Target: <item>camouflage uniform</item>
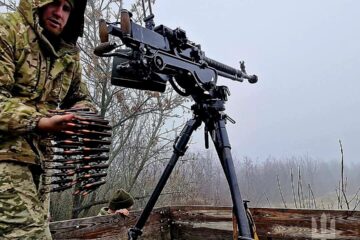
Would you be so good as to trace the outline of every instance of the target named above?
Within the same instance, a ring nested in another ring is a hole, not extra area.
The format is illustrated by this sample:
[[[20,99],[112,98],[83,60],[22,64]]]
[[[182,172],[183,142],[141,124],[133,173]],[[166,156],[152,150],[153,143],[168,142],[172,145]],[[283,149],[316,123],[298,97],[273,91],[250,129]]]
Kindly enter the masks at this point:
[[[50,232],[48,226],[47,218],[37,193],[29,166],[25,164],[20,164],[13,162],[9,162],[7,163],[1,163],[0,180],[0,239],[51,239]]]
[[[101,208],[97,216],[110,215],[109,210],[110,209],[114,211],[123,209],[127,209],[131,208],[134,204],[134,200],[132,196],[127,192],[123,189],[117,189],[113,194],[109,202],[108,207],[105,207]]]
[[[110,215],[109,211],[108,213],[109,208],[107,207],[102,207],[99,212],[97,216],[103,216]]]
[[[69,108],[76,104],[80,104],[92,107],[86,86],[81,79],[81,71],[79,51],[75,44],[77,39],[82,33],[86,0],[77,0],[62,34],[60,46],[56,50],[43,33],[43,29],[39,24],[38,9],[54,0],[20,0],[18,11],[11,13],[0,14],[0,239],[51,239],[47,225],[48,195],[43,191],[44,176],[40,174],[41,170],[44,148],[41,143],[41,136],[37,134],[36,127],[40,118],[45,117],[49,109],[62,108]]]

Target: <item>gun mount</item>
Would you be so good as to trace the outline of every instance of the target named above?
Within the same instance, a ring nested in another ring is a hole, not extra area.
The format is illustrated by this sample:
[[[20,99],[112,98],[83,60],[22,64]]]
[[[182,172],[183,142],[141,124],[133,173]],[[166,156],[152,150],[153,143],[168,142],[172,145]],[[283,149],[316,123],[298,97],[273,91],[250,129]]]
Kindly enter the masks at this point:
[[[187,149],[187,144],[193,132],[203,123],[205,124],[205,146],[208,147],[208,136],[210,135],[223,167],[229,186],[233,202],[233,208],[238,229],[234,229],[234,233],[238,234],[237,239],[248,240],[257,239],[253,224],[241,196],[231,155],[231,148],[225,125],[227,120],[232,120],[224,112],[229,91],[226,86],[217,86],[218,76],[242,82],[245,78],[251,83],[256,83],[258,79],[256,75],[247,75],[243,61],[240,65],[240,69],[236,69],[212,59],[206,57],[200,46],[188,40],[185,31],[179,28],[171,29],[163,25],[155,26],[149,0],[150,15],[146,16],[145,2],[143,1],[145,27],[132,21],[132,14],[126,10],[121,10],[121,22],[109,23],[104,20],[100,20],[99,25],[101,44],[95,48],[94,53],[102,57],[114,57],[111,79],[113,85],[152,91],[165,92],[167,81],[171,84],[174,90],[182,96],[190,96],[194,99],[195,103],[191,108],[193,112],[193,118],[188,120],[179,136],[175,141],[171,158],[137,222],[134,227],[129,229],[128,234],[129,240],[135,240],[142,234],[142,230],[179,157],[184,155]],[[109,34],[120,40],[121,44],[109,41]]]

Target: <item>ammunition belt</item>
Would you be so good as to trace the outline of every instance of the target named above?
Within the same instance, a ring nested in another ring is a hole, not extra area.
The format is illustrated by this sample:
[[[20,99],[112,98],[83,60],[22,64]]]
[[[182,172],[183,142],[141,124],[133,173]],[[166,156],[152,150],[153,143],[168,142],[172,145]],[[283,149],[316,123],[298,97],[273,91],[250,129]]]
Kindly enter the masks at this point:
[[[112,128],[107,120],[86,108],[76,109],[58,110],[50,111],[49,116],[62,115],[70,113],[74,114],[76,118],[69,122],[73,129],[66,131],[62,131],[61,133],[50,135],[48,140],[49,144],[48,153],[45,162],[45,167],[46,175],[51,177],[50,186],[51,192],[57,192],[69,189],[73,189],[73,194],[85,196],[106,182],[104,178],[107,176],[109,154],[111,141],[111,132]]]

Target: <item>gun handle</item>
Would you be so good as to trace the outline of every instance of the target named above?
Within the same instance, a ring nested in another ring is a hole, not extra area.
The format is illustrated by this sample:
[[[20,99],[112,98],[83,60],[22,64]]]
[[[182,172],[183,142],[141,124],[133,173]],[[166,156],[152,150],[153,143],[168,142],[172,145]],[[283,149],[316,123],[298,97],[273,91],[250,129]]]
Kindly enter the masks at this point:
[[[124,35],[130,35],[131,33],[131,13],[128,11],[124,9],[122,10],[121,11],[121,30]]]
[[[109,37],[107,25],[105,20],[104,19],[100,19],[99,22],[99,35],[101,43],[104,43],[109,41]]]

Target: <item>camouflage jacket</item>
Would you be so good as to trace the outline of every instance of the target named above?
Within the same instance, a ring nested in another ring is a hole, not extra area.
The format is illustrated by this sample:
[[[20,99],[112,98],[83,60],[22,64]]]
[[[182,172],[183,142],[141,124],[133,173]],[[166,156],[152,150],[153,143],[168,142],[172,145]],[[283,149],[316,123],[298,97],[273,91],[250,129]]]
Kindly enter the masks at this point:
[[[104,216],[111,215],[113,214],[108,212],[109,208],[107,207],[102,207],[99,212],[97,216]],[[128,216],[118,213],[112,213],[118,215],[125,217],[126,217]]]
[[[110,213],[108,211],[109,208],[107,207],[102,207],[99,212],[97,216],[103,216],[110,215]]]
[[[38,9],[54,0],[20,0],[17,11],[10,13],[0,14],[0,160],[16,161],[39,164],[42,153],[39,149],[40,137],[35,130],[38,120],[46,115],[48,109],[55,109],[58,105],[62,108],[68,108],[76,104],[92,105],[86,86],[81,79],[81,71],[79,51],[75,44],[77,39],[82,33],[84,13],[87,0],[77,0],[76,12],[72,12],[61,37],[62,41],[61,45],[57,51],[42,33],[43,29],[39,24]]]

